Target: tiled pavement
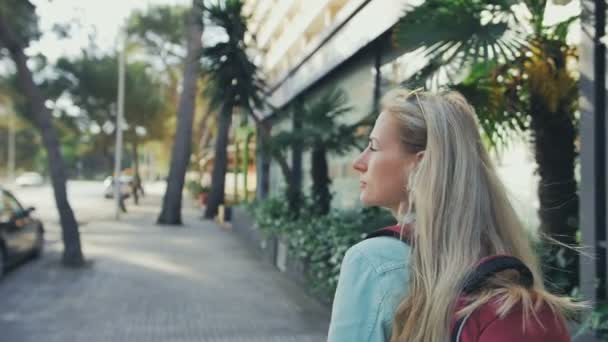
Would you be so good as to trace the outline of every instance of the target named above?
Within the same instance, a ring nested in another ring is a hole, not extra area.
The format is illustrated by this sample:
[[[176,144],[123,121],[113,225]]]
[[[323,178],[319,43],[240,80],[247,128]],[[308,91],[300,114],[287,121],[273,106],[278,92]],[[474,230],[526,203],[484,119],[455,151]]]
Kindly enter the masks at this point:
[[[119,222],[108,219],[91,222],[81,227],[84,251],[92,265],[82,270],[71,270],[58,266],[60,246],[57,225],[48,226],[46,250],[42,259],[24,265],[10,272],[0,283],[0,342],[8,342],[189,341],[230,342],[316,342],[325,340],[329,316],[328,309],[305,295],[301,290],[274,268],[260,261],[252,250],[232,232],[207,221],[200,221],[198,210],[184,209],[185,226],[181,227],[156,226],[159,197],[146,197],[144,205],[133,209]]]

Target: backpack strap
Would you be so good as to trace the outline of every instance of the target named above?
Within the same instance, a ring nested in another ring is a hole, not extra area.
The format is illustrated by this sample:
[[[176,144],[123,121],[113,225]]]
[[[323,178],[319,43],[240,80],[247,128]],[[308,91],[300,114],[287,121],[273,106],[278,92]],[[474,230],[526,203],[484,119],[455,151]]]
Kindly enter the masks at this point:
[[[521,285],[529,288],[533,286],[534,280],[531,270],[521,261],[513,256],[503,255],[497,255],[484,258],[478,263],[476,267],[465,279],[462,294],[470,294],[477,290],[482,288],[486,280],[499,272],[512,269],[519,273]],[[459,319],[454,325],[451,336],[451,342],[459,342],[463,330],[467,320],[470,316],[470,314]]]
[[[489,278],[499,272],[512,269],[517,271],[520,276],[520,281],[521,285],[527,288],[532,287],[534,280],[531,270],[521,261],[513,256],[505,255],[497,255],[484,258],[478,263],[474,271],[469,274],[465,279],[463,289],[463,294],[469,294],[483,287],[484,282]]]
[[[368,239],[381,236],[386,236],[395,238],[400,240],[408,244],[410,243],[409,234],[409,226],[406,225],[403,230],[403,235],[402,230],[399,225],[395,225],[380,229],[368,234],[365,239]]]

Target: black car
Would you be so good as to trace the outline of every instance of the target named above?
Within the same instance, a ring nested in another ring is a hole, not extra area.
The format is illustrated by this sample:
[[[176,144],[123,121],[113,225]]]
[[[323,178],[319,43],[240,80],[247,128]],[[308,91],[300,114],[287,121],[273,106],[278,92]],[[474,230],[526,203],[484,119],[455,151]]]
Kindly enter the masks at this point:
[[[13,265],[29,257],[37,257],[41,255],[43,249],[44,241],[43,237],[44,231],[43,224],[38,220],[31,216],[31,212],[35,209],[32,207],[24,208],[10,192],[0,188],[0,278],[8,267]]]

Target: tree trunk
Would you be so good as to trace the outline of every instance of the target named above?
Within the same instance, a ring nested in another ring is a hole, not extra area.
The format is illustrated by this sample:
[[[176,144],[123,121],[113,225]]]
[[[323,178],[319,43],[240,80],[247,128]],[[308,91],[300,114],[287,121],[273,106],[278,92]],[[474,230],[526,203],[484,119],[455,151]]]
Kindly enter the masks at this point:
[[[202,156],[202,154],[204,149],[207,145],[209,138],[211,134],[211,130],[208,123],[209,121],[209,117],[213,114],[209,111],[204,114],[204,116],[201,120],[199,127],[200,136],[199,143],[199,156],[203,157]]]
[[[244,198],[245,202],[248,202],[249,198],[249,194],[248,187],[249,189],[248,177],[249,173],[250,155],[250,150],[249,152],[251,139],[253,137],[253,133],[249,133],[246,138],[245,141],[245,149],[244,154],[243,169],[242,171],[244,175],[244,187],[245,193],[244,191],[245,196]]]
[[[201,39],[203,30],[202,23],[202,9],[197,0],[193,0],[188,26],[188,45],[183,77],[182,90],[178,110],[178,121],[172,153],[167,189],[163,198],[162,210],[157,220],[159,224],[182,225],[181,215],[182,197],[185,175],[190,159],[192,147],[192,129],[193,117],[196,101],[197,85],[200,69],[199,59],[202,48],[202,43]]]
[[[257,175],[256,196],[256,200],[262,200],[267,198],[269,193],[270,165],[271,158],[265,150],[264,152],[264,141],[270,134],[271,127],[270,122],[257,123],[256,146],[256,177]]]
[[[44,105],[45,100],[40,90],[33,81],[33,76],[27,65],[27,59],[23,51],[23,47],[4,19],[0,17],[0,42],[7,47],[16,66],[18,86],[27,100],[28,110],[37,128],[42,136],[43,143],[47,152],[51,179],[56,205],[59,213],[64,247],[62,261],[64,265],[77,267],[84,265],[84,258],[82,253],[78,225],[67,197],[66,181],[67,181],[65,165],[61,153],[58,137],[52,121],[52,116],[48,108]]]
[[[302,170],[303,144],[294,144],[292,147],[292,163],[291,174],[288,176],[291,178],[287,180],[288,184],[288,198],[290,211],[298,218],[302,203],[302,183],[303,177]],[[293,131],[296,132],[302,130],[302,123],[301,116],[294,111],[292,114],[293,126]]]
[[[231,96],[227,94],[227,100],[223,105],[217,120],[218,128],[218,133],[215,146],[215,154],[212,175],[211,188],[205,212],[204,217],[208,219],[213,219],[217,213],[220,204],[224,204],[225,190],[225,179],[227,167],[227,149],[229,141],[229,132],[232,119],[232,112],[233,108]]]
[[[238,203],[239,198],[238,193],[238,181],[239,167],[240,142],[238,142],[235,136],[234,141],[235,148],[234,161],[233,171],[234,189],[234,203]]]
[[[574,172],[574,166],[576,155],[574,142],[576,137],[576,132],[573,121],[568,113],[561,112],[553,113],[545,106],[542,99],[531,95],[531,110],[533,114],[531,124],[535,146],[535,154],[540,180],[538,191],[540,203],[539,214],[541,222],[541,231],[562,243],[571,246],[577,246],[576,236],[578,225],[578,210],[579,200]],[[549,277],[548,281],[554,284],[554,289],[569,293],[578,283],[578,272],[579,264],[577,252],[557,245],[553,245],[546,251],[545,274]],[[567,110],[569,106],[558,106],[562,110]]]
[[[105,141],[102,146],[102,150],[104,165],[104,170],[106,174],[112,175],[113,173],[114,156],[113,155],[110,151],[110,147]],[[106,133],[101,133],[104,134]]]
[[[212,136],[212,125],[209,119],[212,115],[212,112],[207,112],[202,120],[201,125],[201,136],[199,142],[199,155],[198,160],[199,164],[198,166],[199,172],[201,176],[206,172],[206,164],[201,166],[200,162],[205,156],[206,152],[205,150],[209,144],[211,140]]]
[[[313,202],[314,202],[319,214],[324,215],[329,213],[332,197],[330,190],[331,179],[329,177],[327,157],[327,152],[325,146],[322,144],[315,144],[315,145],[312,151],[311,170],[311,176],[313,184],[312,194],[313,192]]]

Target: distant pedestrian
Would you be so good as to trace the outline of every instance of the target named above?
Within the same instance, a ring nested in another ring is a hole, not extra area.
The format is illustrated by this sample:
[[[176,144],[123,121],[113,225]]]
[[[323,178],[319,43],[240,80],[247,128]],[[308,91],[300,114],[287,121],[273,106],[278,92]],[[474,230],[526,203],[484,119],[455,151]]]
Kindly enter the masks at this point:
[[[343,261],[334,301],[328,342],[445,342],[452,341],[471,342],[538,342],[543,341],[562,342],[571,341],[565,323],[565,315],[583,307],[567,298],[551,294],[544,287],[538,259],[531,247],[531,242],[508,199],[507,194],[482,143],[474,110],[460,94],[453,92],[433,93],[395,89],[383,98],[381,111],[370,135],[369,144],[352,165],[360,174],[360,198],[364,205],[388,208],[397,220],[399,225],[376,232],[377,237],[367,239],[350,248]]]
[[[137,173],[136,173],[133,178],[129,183],[129,184],[133,198],[135,204],[138,205],[139,201],[139,195],[141,194],[142,198],[145,195],[141,180],[141,179]]]
[[[119,194],[119,207],[122,213],[127,213],[127,210],[125,204],[125,200],[128,196],[128,195],[122,192],[122,188]]]

